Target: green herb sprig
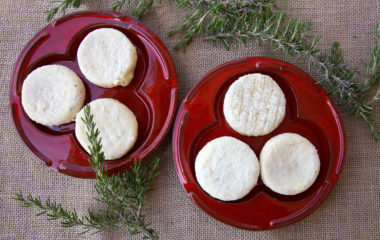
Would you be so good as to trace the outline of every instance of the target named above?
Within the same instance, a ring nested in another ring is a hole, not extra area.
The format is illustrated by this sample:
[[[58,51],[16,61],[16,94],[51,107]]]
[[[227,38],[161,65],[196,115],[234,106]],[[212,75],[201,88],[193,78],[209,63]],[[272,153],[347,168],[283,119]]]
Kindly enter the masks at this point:
[[[64,209],[61,204],[52,201],[48,198],[43,202],[40,197],[34,197],[30,194],[24,196],[22,192],[16,193],[14,199],[23,203],[23,207],[30,207],[34,206],[42,210],[37,215],[46,215],[48,220],[59,220],[62,227],[68,228],[78,226],[82,227],[84,233],[90,232],[95,233],[108,229],[113,229],[126,226],[130,235],[143,234],[143,239],[160,239],[155,230],[146,221],[146,195],[152,190],[151,185],[154,178],[158,175],[158,170],[159,158],[155,158],[150,164],[143,164],[141,160],[135,160],[134,164],[128,171],[108,177],[107,172],[107,168],[104,162],[104,154],[102,150],[101,138],[99,136],[99,131],[96,127],[93,117],[90,112],[90,106],[86,105],[84,109],[84,118],[82,119],[86,125],[88,139],[90,143],[89,149],[91,156],[89,161],[95,172],[97,181],[95,187],[98,196],[96,200],[104,204],[106,209],[95,212],[88,210],[88,215],[83,217],[79,217],[75,209],[71,210]]]
[[[46,21],[50,22],[57,13],[59,11],[61,11],[62,15],[64,15],[66,14],[66,10],[70,7],[75,8],[79,8],[84,1],[85,0],[54,0],[51,2],[56,4],[57,5],[52,8],[45,11],[46,17]]]
[[[228,49],[231,40],[240,40],[245,43],[246,38],[230,38],[226,36],[233,36],[235,33],[242,32],[250,26],[253,21],[257,20],[257,17],[266,12],[270,14],[272,13],[271,9],[277,4],[273,1],[264,0],[244,1],[237,1],[195,0],[191,1],[187,0],[177,0],[177,8],[181,10],[190,9],[190,12],[183,19],[183,23],[173,28],[168,34],[171,36],[177,33],[184,33],[183,38],[176,44],[175,49],[184,49],[195,37],[202,36],[212,36],[218,34],[218,37]],[[222,39],[220,34],[226,38]]]
[[[155,0],[128,0],[129,5],[132,2],[137,6],[132,10],[131,15],[138,19],[141,19],[143,15],[151,10]],[[116,0],[112,5],[112,10],[116,11],[120,11],[125,4],[126,4],[126,0]]]
[[[115,0],[112,4],[112,8],[110,8],[114,11],[120,11],[122,8],[126,3],[131,4],[131,3],[136,5],[136,7],[132,10],[131,15],[137,19],[141,19],[143,15],[150,11],[155,1],[156,0]],[[66,14],[66,10],[70,7],[74,8],[78,8],[86,1],[84,0],[54,0],[50,2],[55,4],[55,6],[45,12],[47,21],[50,22],[59,11],[64,15]]]
[[[378,33],[375,46],[372,50],[370,60],[364,64],[366,68],[365,81],[358,81],[357,72],[346,65],[338,42],[334,42],[329,52],[324,52],[317,48],[317,44],[321,37],[310,33],[312,21],[302,21],[296,18],[292,18],[286,15],[283,10],[279,9],[274,0],[217,1],[213,0],[177,0],[177,7],[181,9],[186,8],[191,11],[183,19],[183,23],[173,28],[169,34],[183,33],[183,37],[174,48],[183,50],[194,38],[199,37],[212,41],[213,45],[220,41],[228,50],[233,43],[236,47],[240,43],[246,44],[250,40],[256,41],[260,44],[269,43],[273,51],[282,51],[289,57],[301,58],[308,63],[309,71],[313,68],[322,78],[317,83],[325,87],[330,95],[338,97],[338,103],[348,107],[352,114],[363,119],[367,124],[376,140],[380,139],[378,124],[374,119],[373,105],[380,97],[379,83],[380,79],[380,21],[378,25]],[[377,88],[374,95],[370,95],[374,88]]]

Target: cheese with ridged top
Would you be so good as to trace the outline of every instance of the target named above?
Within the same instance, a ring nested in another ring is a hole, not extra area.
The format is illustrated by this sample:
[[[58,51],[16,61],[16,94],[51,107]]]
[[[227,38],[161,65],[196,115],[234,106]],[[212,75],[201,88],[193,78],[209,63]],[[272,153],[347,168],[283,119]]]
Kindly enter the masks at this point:
[[[257,73],[242,76],[230,86],[225,96],[224,101],[223,110],[225,118],[230,127],[237,132],[243,135],[250,136],[259,136],[267,134],[273,131],[282,121],[285,115],[286,99],[281,89],[275,81],[269,76]]]

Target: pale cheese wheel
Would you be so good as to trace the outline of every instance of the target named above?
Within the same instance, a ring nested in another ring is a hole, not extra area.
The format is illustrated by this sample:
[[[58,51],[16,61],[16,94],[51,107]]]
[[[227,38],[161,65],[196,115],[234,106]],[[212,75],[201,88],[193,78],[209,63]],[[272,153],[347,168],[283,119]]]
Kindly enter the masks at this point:
[[[224,101],[223,110],[225,118],[230,127],[237,132],[243,135],[250,136],[259,136],[267,134],[273,131],[281,123],[285,116],[286,100],[283,92],[276,82],[269,76],[257,73],[243,76],[231,84],[225,96]]]
[[[49,126],[59,125],[73,121],[77,113],[79,112],[83,105],[85,97],[85,88],[81,79],[77,76],[75,72],[64,66],[58,65],[47,65],[38,68],[32,71],[23,82],[21,94],[22,105],[29,118],[38,123]]]
[[[77,55],[78,59],[78,63],[81,71],[89,81],[101,87],[110,88],[121,85],[121,86],[125,86],[129,84],[133,78],[137,60],[137,55],[135,46],[131,42],[123,33],[115,29],[109,28],[102,28],[93,31],[86,36],[80,44]]]
[[[195,171],[198,182],[204,191],[213,197],[225,201],[231,201],[241,199],[250,192],[257,183],[258,178],[260,171],[258,160],[252,149],[245,143],[235,138],[225,136],[213,140],[207,143],[199,152],[196,158],[195,165]]]
[[[284,133],[271,138],[266,142],[260,154],[261,177],[265,185],[275,192],[286,195],[295,195],[303,192],[309,188],[315,181],[319,173],[320,167],[320,162],[317,150],[311,142],[305,138],[295,133]]]
[[[111,160],[119,158],[125,155],[134,145],[136,141],[138,133],[138,124],[134,114],[127,106],[114,99],[104,98],[95,100],[89,103],[90,111],[93,116],[93,119],[100,133],[99,136],[102,140],[102,150],[104,153],[106,160]],[[86,126],[82,120],[84,117],[84,111],[83,109],[76,115],[76,120],[75,133],[78,140],[82,147],[89,153],[89,142],[86,133]]]

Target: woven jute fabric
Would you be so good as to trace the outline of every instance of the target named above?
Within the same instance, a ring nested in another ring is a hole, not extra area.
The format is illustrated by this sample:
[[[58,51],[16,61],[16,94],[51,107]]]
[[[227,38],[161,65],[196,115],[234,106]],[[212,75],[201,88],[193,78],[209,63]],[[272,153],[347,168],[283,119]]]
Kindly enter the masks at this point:
[[[317,210],[300,222],[285,228],[275,230],[254,232],[237,229],[222,223],[209,216],[196,206],[188,197],[177,178],[172,151],[171,130],[155,153],[162,159],[159,169],[161,174],[154,181],[154,191],[150,194],[152,208],[147,217],[162,239],[339,239],[380,239],[380,143],[374,141],[365,123],[348,114],[346,109],[339,108],[345,128],[347,147],[344,169],[333,191],[327,199]],[[26,43],[45,25],[44,11],[53,5],[47,1],[33,1],[29,0],[7,1],[2,0],[0,4],[1,33],[0,38],[0,212],[0,239],[140,239],[140,237],[130,237],[125,229],[120,229],[113,232],[106,231],[93,235],[78,235],[80,228],[63,229],[57,221],[48,221],[43,217],[36,217],[37,208],[22,208],[19,202],[12,200],[13,194],[20,190],[61,202],[63,206],[76,209],[80,215],[85,214],[87,209],[98,209],[98,203],[93,198],[95,194],[93,187],[94,180],[73,178],[54,171],[43,165],[37,158],[24,144],[13,126],[9,108],[9,85],[15,61]],[[313,1],[293,0],[279,2],[291,15],[314,21],[314,32],[324,37],[318,46],[326,51],[333,41],[339,41],[348,65],[362,71],[361,60],[367,60],[375,36],[376,22],[380,20],[380,0],[341,0],[337,1],[325,0]],[[184,14],[162,0],[142,21],[145,25],[160,37],[170,51],[178,75],[179,103],[194,84],[207,72],[218,65],[237,58],[251,56],[263,56],[286,60],[306,71],[307,67],[301,60],[287,59],[281,52],[273,53],[266,45],[260,46],[254,43],[227,51],[221,46],[214,48],[209,43],[197,39],[187,48],[185,53],[174,51],[173,48],[179,37],[169,38],[167,34],[172,26],[179,23]],[[110,9],[113,1],[89,1],[78,10],[97,10]],[[122,12],[126,14],[130,13],[130,7],[125,7]],[[374,109],[380,113],[380,102]],[[318,80],[316,74],[311,75]],[[379,113],[376,118],[380,122]]]

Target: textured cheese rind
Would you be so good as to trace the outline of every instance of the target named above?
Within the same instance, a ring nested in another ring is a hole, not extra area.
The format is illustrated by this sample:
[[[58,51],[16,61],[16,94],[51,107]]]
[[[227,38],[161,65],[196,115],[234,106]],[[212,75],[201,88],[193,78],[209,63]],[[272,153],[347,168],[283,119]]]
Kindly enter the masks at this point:
[[[137,59],[136,49],[127,37],[120,31],[110,28],[102,28],[93,31],[86,36],[79,46],[77,56],[80,69],[87,79],[96,85],[101,87],[110,88],[121,85],[121,86],[125,86],[129,84],[133,78]]]
[[[138,124],[135,116],[131,110],[128,107],[116,100],[108,98],[104,98],[93,101],[89,104],[90,106],[91,113],[94,117],[94,121],[100,132],[99,136],[102,140],[102,145],[106,160],[111,160],[119,158],[125,155],[134,145],[136,141],[138,132]],[[86,127],[84,123],[81,119],[84,115],[84,111],[83,109],[76,115],[76,120],[75,133],[78,140],[82,147],[89,153],[89,148],[88,150],[89,142],[86,133]]]
[[[240,134],[248,136],[259,136],[267,134],[274,130],[282,121],[285,115],[286,100],[283,92],[276,82],[269,76],[257,73],[242,76],[230,86],[225,96],[224,101],[223,110],[225,118],[230,127]]]
[[[81,79],[77,76],[75,72],[64,66],[58,65],[47,65],[38,68],[31,72],[24,81],[23,83],[21,95],[22,105],[29,118],[38,123],[49,126],[58,125],[70,122],[74,119],[76,114],[79,112],[83,105],[85,97],[85,88]]]
[[[320,167],[320,160],[315,146],[305,138],[297,134],[291,133],[284,133],[271,138],[264,146],[260,154],[261,177],[265,185],[275,192],[286,195],[295,195],[305,191],[314,183],[319,173]]]
[[[195,171],[198,182],[204,191],[213,197],[225,201],[231,201],[239,199],[248,194],[257,183],[258,178],[260,171],[258,160],[252,149],[245,143],[232,137],[220,137],[209,142],[201,149],[196,158],[195,165]]]

